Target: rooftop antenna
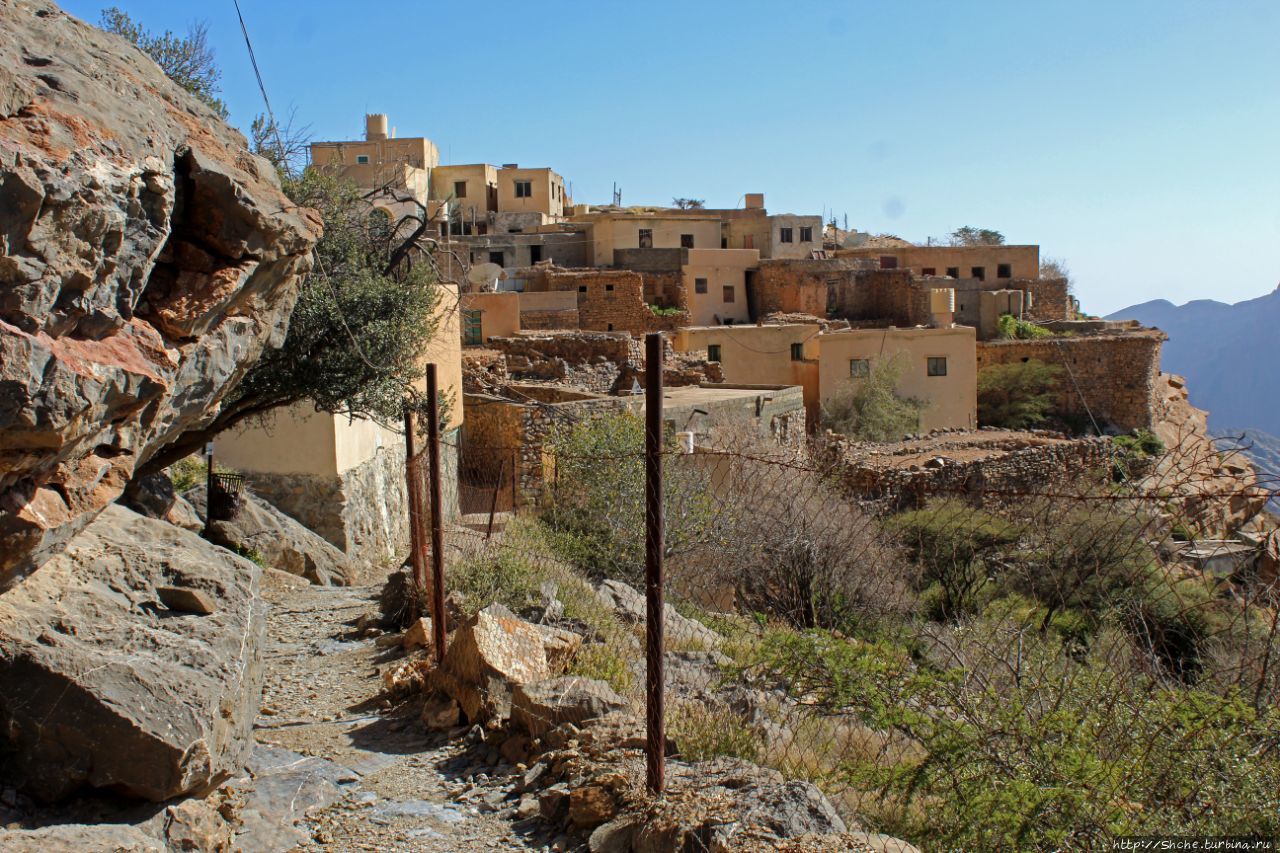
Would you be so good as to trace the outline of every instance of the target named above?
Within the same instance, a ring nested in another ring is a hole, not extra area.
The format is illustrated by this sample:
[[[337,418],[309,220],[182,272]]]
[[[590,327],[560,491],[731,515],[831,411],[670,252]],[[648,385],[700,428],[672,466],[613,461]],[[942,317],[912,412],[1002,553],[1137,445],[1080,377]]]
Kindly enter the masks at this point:
[[[612,202],[613,206],[621,207],[622,193],[621,189],[615,181],[613,185]]]

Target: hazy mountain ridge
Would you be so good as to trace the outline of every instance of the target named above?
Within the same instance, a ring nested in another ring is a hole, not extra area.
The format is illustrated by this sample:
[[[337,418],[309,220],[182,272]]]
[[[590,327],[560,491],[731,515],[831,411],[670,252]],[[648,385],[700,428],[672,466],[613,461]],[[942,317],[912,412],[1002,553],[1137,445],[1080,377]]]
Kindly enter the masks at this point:
[[[1162,370],[1186,377],[1192,405],[1208,410],[1211,430],[1218,435],[1228,431],[1255,430],[1271,438],[1280,434],[1280,365],[1277,361],[1276,333],[1280,326],[1280,287],[1268,295],[1233,304],[1198,299],[1177,307],[1167,300],[1156,300],[1131,306],[1109,315],[1108,319],[1132,319],[1163,330],[1170,335],[1162,354]]]

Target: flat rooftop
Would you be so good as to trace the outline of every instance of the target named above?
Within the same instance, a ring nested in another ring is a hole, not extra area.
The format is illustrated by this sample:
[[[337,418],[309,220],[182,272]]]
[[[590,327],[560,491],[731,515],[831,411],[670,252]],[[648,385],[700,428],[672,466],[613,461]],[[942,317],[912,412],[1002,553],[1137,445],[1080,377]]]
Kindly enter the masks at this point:
[[[801,386],[787,385],[705,384],[697,386],[683,386],[664,389],[664,401],[675,406],[694,406],[754,397],[792,392],[802,393]]]

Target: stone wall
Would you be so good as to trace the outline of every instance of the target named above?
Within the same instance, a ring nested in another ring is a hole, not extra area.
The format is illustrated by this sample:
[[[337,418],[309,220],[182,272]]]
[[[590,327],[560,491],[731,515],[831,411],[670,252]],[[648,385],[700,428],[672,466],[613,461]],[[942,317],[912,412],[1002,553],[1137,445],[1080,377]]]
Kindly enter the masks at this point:
[[[370,563],[397,562],[408,554],[409,535],[405,472],[405,450],[403,440],[399,440],[377,450],[372,458],[336,476],[270,474],[246,472],[246,482],[254,492],[350,556]],[[442,435],[442,472],[445,484],[456,482],[458,429]],[[456,489],[445,488],[445,518],[454,519],[458,513]]]
[[[580,327],[579,311],[575,308],[570,310],[540,310],[522,311],[520,315],[521,328],[527,330],[551,330],[576,329]]]
[[[981,504],[1023,500],[1028,493],[1042,492],[1048,484],[1060,483],[1089,471],[1108,470],[1115,451],[1109,439],[1095,437],[1076,440],[1044,437],[1035,433],[1024,433],[1021,438],[995,438],[982,454],[973,453],[981,445],[966,441],[962,458],[949,458],[946,445],[922,454],[905,442],[900,455],[885,453],[829,433],[816,452],[820,466],[830,471],[850,494],[860,499],[882,501],[897,509],[920,507],[931,498],[962,498]],[[906,457],[920,458],[918,462],[904,463]]]
[[[1023,318],[1035,322],[1059,321],[1073,318],[1066,279],[998,279],[992,280],[936,278],[925,278],[925,282],[934,287],[953,287],[956,292],[956,305],[955,318],[957,322],[977,327],[980,323],[978,293],[983,291],[1020,290],[1031,294],[1031,306],[1026,312]]]
[[[1103,427],[1109,425],[1123,431],[1151,427],[1156,404],[1155,389],[1159,368],[1161,345],[1168,337],[1156,329],[1129,333],[1047,338],[1031,340],[1005,340],[978,342],[977,359],[979,372],[994,365],[1023,362],[1035,359],[1062,367],[1055,391],[1055,409],[1059,415],[1088,424],[1091,416]]]
[[[645,301],[645,277],[641,273],[624,270],[557,270],[546,272],[545,283],[546,289],[576,291],[578,295],[578,313],[579,327],[584,330],[603,331],[624,331],[637,336],[652,331],[672,330],[688,323],[687,311],[665,316],[656,316]]]
[[[829,283],[828,304],[831,316],[859,323],[871,322],[901,327],[928,325],[931,321],[929,299],[930,289],[914,278],[909,270],[855,270],[840,276]]]

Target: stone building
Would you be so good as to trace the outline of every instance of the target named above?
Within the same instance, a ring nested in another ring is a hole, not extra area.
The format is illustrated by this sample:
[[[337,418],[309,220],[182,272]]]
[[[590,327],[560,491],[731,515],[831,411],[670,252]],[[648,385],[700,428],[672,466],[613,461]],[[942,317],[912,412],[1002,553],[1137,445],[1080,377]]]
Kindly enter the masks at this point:
[[[261,423],[252,423],[220,435],[215,442],[215,460],[244,474],[249,488],[351,556],[370,561],[395,560],[407,554],[408,522],[405,482],[405,444],[398,425],[383,425],[370,420],[316,412],[306,401],[275,413]],[[456,467],[457,435],[465,420],[462,399],[461,340],[457,289],[447,287],[438,309],[440,324],[424,355],[424,362],[436,362],[441,393],[448,405],[443,458],[447,481]],[[445,504],[450,519],[457,514],[456,499]]]
[[[916,276],[944,276],[956,279],[975,279],[980,281],[1039,278],[1039,245],[1004,245],[966,246],[875,246],[856,248],[843,248],[833,251],[836,257],[869,260],[882,269],[906,269]]]

